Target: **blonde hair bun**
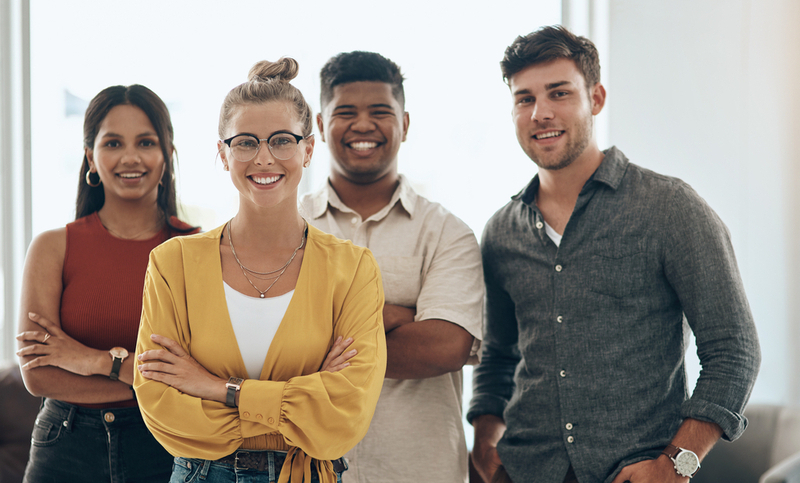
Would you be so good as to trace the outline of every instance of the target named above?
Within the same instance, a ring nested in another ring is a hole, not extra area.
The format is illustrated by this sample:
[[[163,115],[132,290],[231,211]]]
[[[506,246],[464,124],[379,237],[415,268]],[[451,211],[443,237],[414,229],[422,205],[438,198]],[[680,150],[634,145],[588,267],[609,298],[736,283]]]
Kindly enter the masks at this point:
[[[288,82],[295,78],[298,74],[299,66],[296,60],[290,57],[282,57],[276,62],[264,60],[257,62],[250,70],[248,74],[248,81],[253,82],[266,82],[271,80],[275,80]]]

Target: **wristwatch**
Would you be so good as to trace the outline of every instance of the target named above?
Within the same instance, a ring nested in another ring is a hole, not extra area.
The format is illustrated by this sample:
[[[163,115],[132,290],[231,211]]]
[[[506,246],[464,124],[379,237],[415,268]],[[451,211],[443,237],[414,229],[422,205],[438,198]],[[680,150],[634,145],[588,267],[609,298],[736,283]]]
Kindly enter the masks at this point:
[[[683,477],[692,477],[696,474],[700,467],[699,459],[695,453],[689,450],[669,444],[663,451],[662,453],[668,456],[673,462],[676,472]]]
[[[230,377],[226,384],[227,389],[226,400],[226,405],[230,407],[237,407],[235,398],[236,392],[240,390],[244,379],[236,377]]]
[[[125,348],[121,347],[115,347],[111,349],[110,348],[109,353],[113,359],[112,368],[108,378],[115,381],[119,379],[119,373],[121,365],[125,358],[127,358],[129,354]]]

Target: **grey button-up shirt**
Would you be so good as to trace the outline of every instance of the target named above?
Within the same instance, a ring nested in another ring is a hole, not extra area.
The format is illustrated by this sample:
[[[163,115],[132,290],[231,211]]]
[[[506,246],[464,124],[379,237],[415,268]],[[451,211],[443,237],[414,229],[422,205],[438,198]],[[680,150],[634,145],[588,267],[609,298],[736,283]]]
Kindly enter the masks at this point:
[[[742,412],[756,378],[760,357],[756,332],[726,226],[687,183],[632,165],[618,149],[610,148],[598,169],[582,189],[558,248],[545,233],[544,220],[534,201],[539,185],[538,177],[492,217],[485,229],[482,246],[487,295],[487,314],[482,361],[475,371],[473,397],[468,419],[487,413],[503,417],[508,428],[497,449],[513,481],[536,483],[561,483],[571,463],[580,482],[610,482],[623,466],[658,456],[686,417],[717,423],[730,441],[742,434],[747,422]],[[690,327],[695,334],[702,371],[690,399],[684,362]]]

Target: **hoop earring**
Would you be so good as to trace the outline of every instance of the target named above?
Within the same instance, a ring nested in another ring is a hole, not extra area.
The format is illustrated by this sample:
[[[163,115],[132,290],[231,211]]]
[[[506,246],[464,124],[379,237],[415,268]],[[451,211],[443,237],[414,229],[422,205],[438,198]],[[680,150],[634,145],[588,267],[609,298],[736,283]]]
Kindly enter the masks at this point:
[[[99,174],[98,177],[98,181],[96,184],[92,184],[91,180],[90,179],[90,175],[93,173],[90,170],[86,172],[86,176],[85,178],[87,185],[88,185],[93,188],[99,186],[103,183],[102,182],[99,178]]]

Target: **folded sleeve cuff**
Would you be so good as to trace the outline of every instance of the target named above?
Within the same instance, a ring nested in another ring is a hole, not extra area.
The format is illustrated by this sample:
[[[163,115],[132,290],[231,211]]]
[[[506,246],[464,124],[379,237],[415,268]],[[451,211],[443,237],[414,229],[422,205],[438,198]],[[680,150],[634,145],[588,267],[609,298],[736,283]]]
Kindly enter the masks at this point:
[[[470,407],[466,417],[467,421],[472,424],[473,419],[485,414],[491,414],[503,418],[505,408],[507,404],[507,400],[494,396],[484,395],[486,396],[473,396]]]
[[[731,411],[721,406],[705,400],[691,398],[683,403],[681,409],[681,416],[684,418],[691,418],[703,421],[715,423],[720,426],[723,432],[723,439],[730,441],[734,441],[739,438],[746,428],[748,423],[747,418],[742,414]]]

